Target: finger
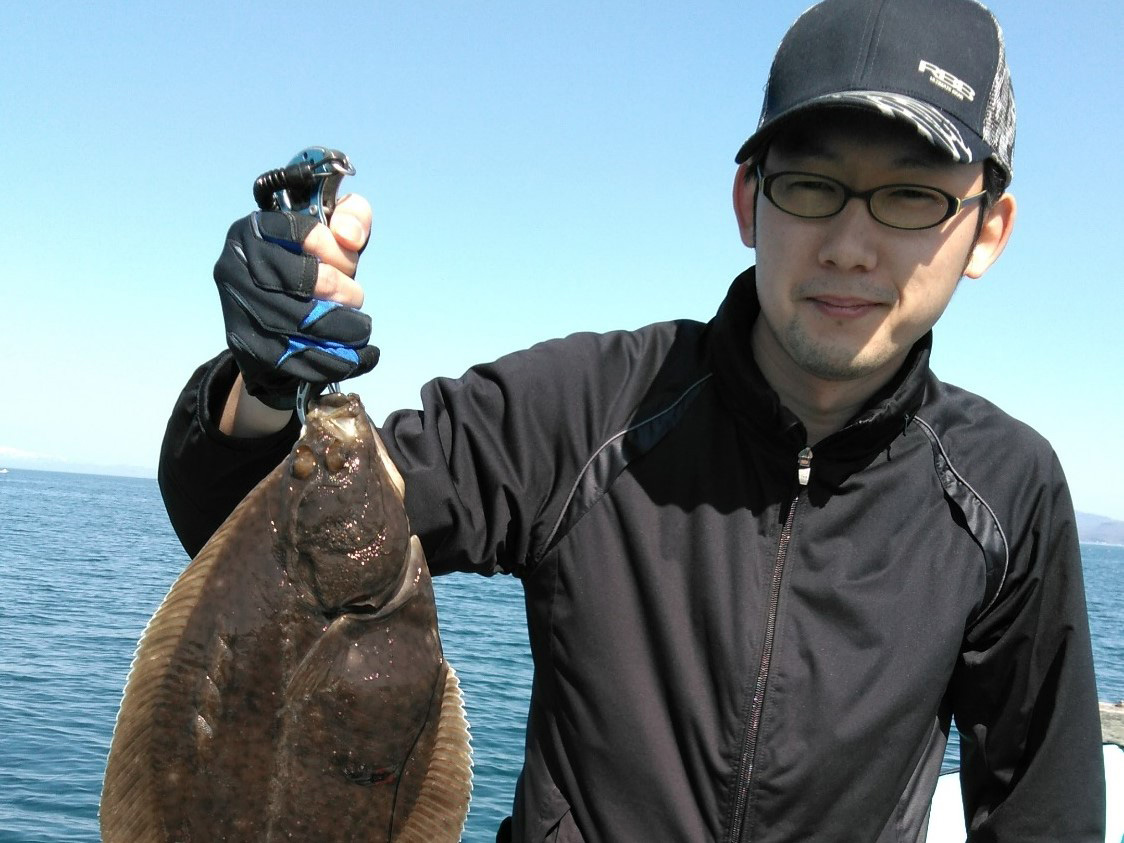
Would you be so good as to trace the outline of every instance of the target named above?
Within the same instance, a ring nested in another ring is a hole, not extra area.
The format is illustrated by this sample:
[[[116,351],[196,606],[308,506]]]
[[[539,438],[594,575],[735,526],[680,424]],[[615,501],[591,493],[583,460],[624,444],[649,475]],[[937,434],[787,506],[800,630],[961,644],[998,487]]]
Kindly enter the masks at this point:
[[[315,258],[323,265],[327,265],[349,276],[354,276],[358,260],[358,252],[342,246],[327,226],[318,223],[309,233],[302,244],[304,253]]]
[[[338,201],[330,221],[330,227],[337,241],[344,250],[362,252],[368,241],[372,225],[372,210],[369,202],[358,194],[348,194]]]
[[[331,217],[329,228],[319,224],[313,228],[304,241],[303,247],[305,252],[349,275],[354,276],[359,254],[367,242],[370,233],[372,214],[370,204],[360,196],[351,194],[339,200]]]
[[[313,295],[316,298],[334,302],[354,308],[360,308],[363,304],[365,296],[362,286],[349,274],[325,262],[321,262],[317,270],[317,277]]]

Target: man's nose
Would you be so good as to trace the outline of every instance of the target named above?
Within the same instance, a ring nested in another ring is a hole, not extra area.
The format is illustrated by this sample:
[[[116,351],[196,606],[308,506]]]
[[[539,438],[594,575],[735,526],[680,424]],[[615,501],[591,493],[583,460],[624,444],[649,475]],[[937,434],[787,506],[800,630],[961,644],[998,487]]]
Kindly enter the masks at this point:
[[[868,271],[874,268],[877,262],[877,240],[881,224],[874,219],[865,200],[857,197],[850,197],[839,213],[825,220],[824,236],[818,255],[821,264],[845,271],[858,270]]]

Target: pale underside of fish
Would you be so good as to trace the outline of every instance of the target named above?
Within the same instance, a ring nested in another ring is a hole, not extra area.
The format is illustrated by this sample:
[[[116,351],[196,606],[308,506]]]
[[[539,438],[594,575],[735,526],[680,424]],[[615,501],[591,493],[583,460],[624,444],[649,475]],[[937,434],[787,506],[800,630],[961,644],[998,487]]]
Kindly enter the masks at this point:
[[[471,790],[471,752],[457,677],[443,658],[431,583],[419,540],[408,529],[401,481],[358,397],[329,394],[309,411],[302,435],[289,457],[246,497],[176,581],[141,637],[123,696],[107,766],[99,815],[105,843],[164,843],[168,841],[390,841],[394,843],[437,843],[459,841]]]

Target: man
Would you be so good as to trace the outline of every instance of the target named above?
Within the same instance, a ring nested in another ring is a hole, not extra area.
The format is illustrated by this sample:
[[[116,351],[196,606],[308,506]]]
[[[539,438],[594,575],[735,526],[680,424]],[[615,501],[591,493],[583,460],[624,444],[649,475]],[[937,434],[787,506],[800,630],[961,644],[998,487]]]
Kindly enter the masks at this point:
[[[1004,250],[1016,216],[1010,181],[1015,110],[999,28],[988,11],[970,0],[828,0],[804,13],[782,42],[772,68],[759,127],[737,154],[733,201],[742,241],[756,250],[757,265],[736,279],[714,319],[552,341],[423,388],[423,410],[388,417],[381,433],[406,482],[408,512],[434,571],[512,572],[524,582],[535,671],[525,761],[508,833],[513,840],[919,841],[925,837],[927,811],[953,715],[961,732],[965,813],[972,841],[1103,840],[1104,790],[1095,689],[1074,519],[1062,472],[1047,442],[985,401],[938,381],[928,369],[931,332],[962,276],[980,278]],[[351,278],[369,230],[369,207],[355,196],[340,203],[328,229],[269,213],[236,223],[216,271],[232,348],[198,370],[170,421],[161,466],[161,487],[184,545],[194,553],[249,487],[284,456],[297,431],[290,409],[298,380],[327,381],[366,371],[376,362],[361,314],[342,306],[313,321],[307,296],[266,290],[280,286],[358,307],[363,293]],[[322,344],[277,363],[289,333]],[[263,311],[275,302],[292,326],[269,331]]]

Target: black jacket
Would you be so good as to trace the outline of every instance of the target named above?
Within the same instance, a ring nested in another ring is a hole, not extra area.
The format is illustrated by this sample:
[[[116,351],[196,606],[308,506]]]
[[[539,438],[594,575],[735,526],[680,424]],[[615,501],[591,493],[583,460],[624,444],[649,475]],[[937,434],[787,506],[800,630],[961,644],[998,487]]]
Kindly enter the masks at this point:
[[[920,841],[952,716],[960,729],[966,810],[972,841],[1101,841],[1105,809],[1100,732],[1074,515],[1060,466],[1045,440],[979,397],[941,383],[928,371],[929,336],[917,344],[895,379],[844,428],[806,452],[804,429],[765,383],[750,353],[749,336],[757,310],[752,270],[738,278],[713,322],[669,322],[632,332],[573,335],[474,369],[459,380],[438,379],[423,389],[423,410],[395,413],[381,432],[406,481],[408,513],[434,571],[510,572],[523,579],[535,669],[525,763],[514,805],[515,841]],[[228,355],[199,369],[176,406],[162,452],[160,482],[174,524],[190,554],[195,552],[245,492],[286,454],[296,426],[254,443],[224,438],[213,422],[235,373]]]

